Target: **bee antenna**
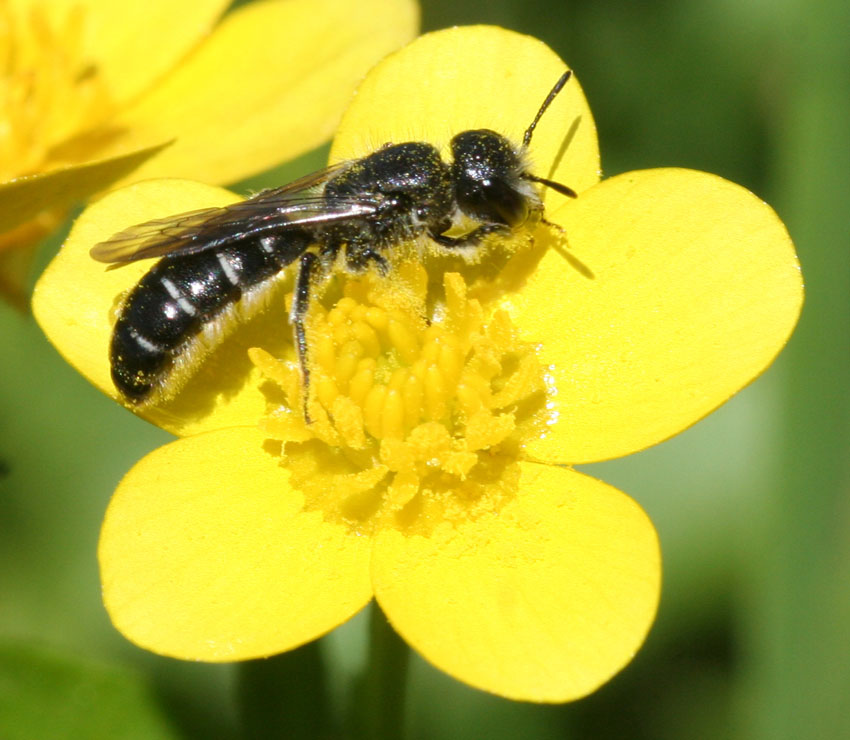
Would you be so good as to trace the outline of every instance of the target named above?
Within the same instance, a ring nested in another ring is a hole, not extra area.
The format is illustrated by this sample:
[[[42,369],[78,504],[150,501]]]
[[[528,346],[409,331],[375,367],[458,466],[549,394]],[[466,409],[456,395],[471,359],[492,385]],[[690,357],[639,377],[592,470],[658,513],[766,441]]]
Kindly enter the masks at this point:
[[[572,198],[577,198],[578,196],[576,192],[571,188],[561,183],[527,173],[524,173],[520,176],[524,179],[541,184],[554,190],[559,193]]]
[[[543,102],[534,119],[525,131],[523,138],[523,147],[527,148],[531,140],[535,127],[544,113],[572,75],[572,70],[567,70],[559,79],[549,93]]]

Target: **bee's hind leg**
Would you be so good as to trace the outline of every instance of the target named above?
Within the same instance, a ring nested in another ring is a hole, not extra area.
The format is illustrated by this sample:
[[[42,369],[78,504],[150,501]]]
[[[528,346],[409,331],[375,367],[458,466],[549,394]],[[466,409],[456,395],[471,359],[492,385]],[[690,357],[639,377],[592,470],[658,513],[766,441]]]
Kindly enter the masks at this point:
[[[308,349],[305,325],[305,319],[309,308],[311,291],[320,263],[319,257],[311,252],[304,252],[300,257],[298,269],[295,280],[293,300],[290,313],[290,322],[293,326],[294,342],[302,378],[302,398],[304,419],[307,424],[311,423],[308,408],[310,373],[308,363]]]

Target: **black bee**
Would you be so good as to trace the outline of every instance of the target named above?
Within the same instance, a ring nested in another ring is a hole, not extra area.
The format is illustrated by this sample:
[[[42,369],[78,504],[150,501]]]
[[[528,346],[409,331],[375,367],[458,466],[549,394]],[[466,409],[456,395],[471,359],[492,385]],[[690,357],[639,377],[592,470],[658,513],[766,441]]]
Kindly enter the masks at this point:
[[[151,257],[162,257],[127,295],[119,309],[110,345],[111,374],[116,387],[125,401],[141,405],[165,387],[174,367],[202,333],[216,339],[219,322],[238,301],[261,292],[283,268],[298,262],[290,317],[306,395],[309,379],[305,319],[314,286],[338,264],[345,270],[358,274],[373,265],[386,274],[388,250],[424,235],[444,249],[471,253],[489,236],[507,236],[519,228],[542,219],[543,205],[536,185],[545,185],[567,196],[577,197],[572,188],[529,173],[525,154],[538,121],[571,76],[567,70],[549,92],[518,147],[492,129],[463,130],[451,140],[452,163],[444,162],[435,146],[422,142],[390,143],[364,158],[339,164],[232,205],[189,212],[131,227],[91,249],[91,257],[102,262],[123,263]],[[474,228],[458,236],[446,235],[452,227],[472,221]]]

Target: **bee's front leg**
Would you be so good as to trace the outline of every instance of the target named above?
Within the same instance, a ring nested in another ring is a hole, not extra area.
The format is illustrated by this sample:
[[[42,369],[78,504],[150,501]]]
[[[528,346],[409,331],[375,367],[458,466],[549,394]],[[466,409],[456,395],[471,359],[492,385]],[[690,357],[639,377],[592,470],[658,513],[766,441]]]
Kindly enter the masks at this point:
[[[489,223],[479,226],[470,232],[457,237],[451,237],[435,231],[429,232],[430,238],[440,246],[459,254],[472,257],[488,236],[495,235],[507,236],[511,234],[511,228],[502,224]]]

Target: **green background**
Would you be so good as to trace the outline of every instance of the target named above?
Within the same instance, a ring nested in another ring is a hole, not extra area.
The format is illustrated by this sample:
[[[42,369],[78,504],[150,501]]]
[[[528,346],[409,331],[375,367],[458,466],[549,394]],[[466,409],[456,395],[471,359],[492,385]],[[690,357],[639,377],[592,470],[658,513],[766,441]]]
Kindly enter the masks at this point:
[[[661,535],[666,579],[658,620],[643,650],[619,676],[586,700],[557,707],[511,703],[461,685],[413,657],[410,668],[405,727],[409,738],[743,738],[756,740],[850,737],[850,433],[850,216],[850,3],[806,0],[684,0],[667,2],[503,0],[424,0],[424,29],[469,23],[494,23],[538,36],[555,49],[578,74],[596,116],[605,174],[659,166],[683,166],[714,172],[754,190],[780,213],[796,243],[806,279],[806,304],[797,332],[779,359],[763,377],[698,426],[647,452],[585,469],[629,493],[649,512]],[[139,458],[169,438],[106,399],[59,359],[31,318],[0,306],[0,739],[314,737],[307,724],[324,706],[333,717],[350,704],[364,660],[369,620],[362,615],[318,643],[288,656],[238,667],[183,663],[135,649],[113,630],[101,606],[95,551],[101,517],[117,481]],[[242,186],[248,188],[284,182],[323,164],[324,150]],[[327,662],[331,693],[323,698],[314,670],[317,651]],[[41,266],[55,250],[58,240],[43,249]]]

